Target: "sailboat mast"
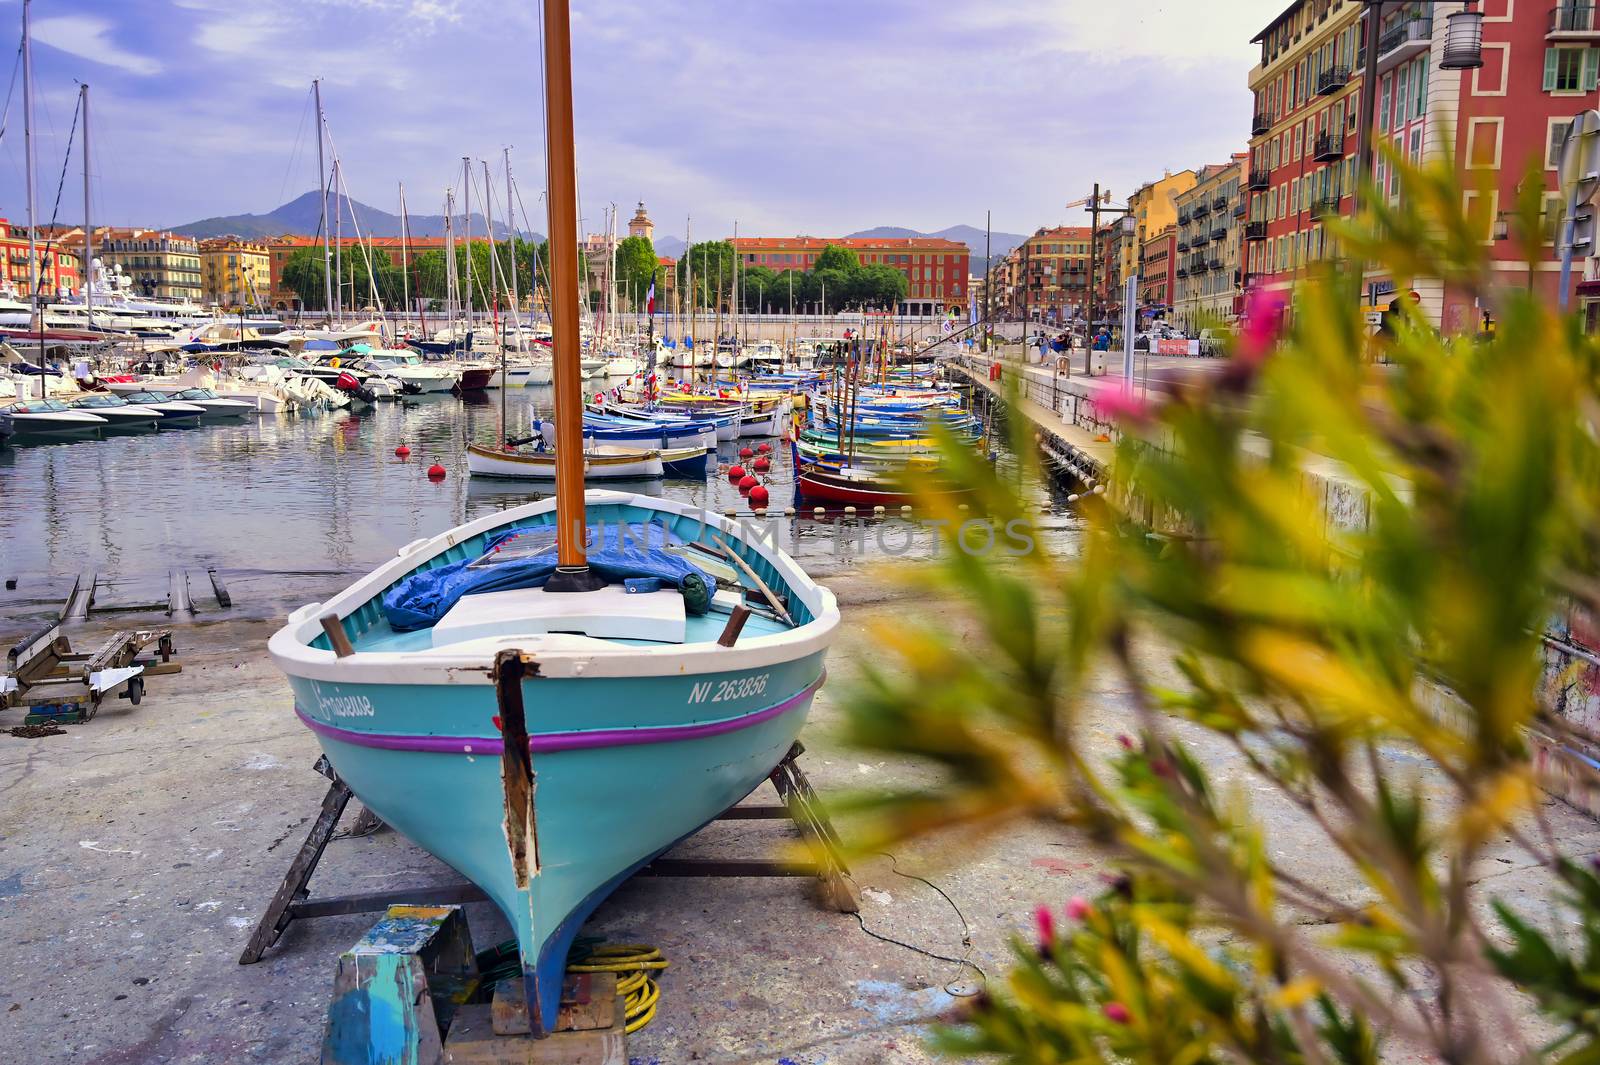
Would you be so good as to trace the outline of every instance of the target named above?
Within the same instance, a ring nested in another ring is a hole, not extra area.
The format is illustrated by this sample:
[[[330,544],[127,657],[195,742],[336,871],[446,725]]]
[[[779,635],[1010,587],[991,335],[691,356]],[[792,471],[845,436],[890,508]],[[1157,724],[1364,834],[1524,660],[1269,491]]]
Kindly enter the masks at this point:
[[[333,176],[332,183],[335,202],[335,221],[336,231],[334,243],[334,264],[337,281],[334,290],[334,310],[338,320],[343,321],[343,297],[344,279],[342,263],[342,221],[343,217],[342,198],[342,178],[339,158],[335,157],[333,164]]]
[[[313,79],[313,85],[317,123],[318,182],[320,203],[321,229],[323,237],[325,296],[324,312],[331,317],[333,304],[332,293],[333,278],[331,260],[331,236],[328,217],[328,173],[324,159],[325,121],[320,94],[320,79]]]
[[[24,0],[22,21],[23,33],[22,47],[27,218],[28,222],[30,320],[32,327],[38,330],[40,342],[39,359],[40,372],[39,385],[41,400],[46,394],[44,331],[38,296],[39,282],[43,275],[37,256],[36,236],[35,149],[33,134],[33,87],[31,49],[30,0]]]
[[[489,241],[490,293],[495,299],[495,307],[499,308],[496,285],[496,275],[498,263],[493,221],[490,171],[488,163],[485,159],[482,163],[485,177],[484,201],[485,205],[485,218]],[[498,337],[500,353],[500,420],[502,445],[506,438],[507,393],[505,339],[502,331]]]
[[[85,314],[89,329],[93,330],[93,302],[91,281],[93,268],[93,233],[91,215],[90,170],[89,87],[86,83],[80,86],[80,94],[83,124],[83,141],[82,148],[84,203],[84,252],[80,273],[80,284],[85,306]]]
[[[464,236],[466,265],[465,274],[465,297],[464,304],[466,315],[470,351],[470,338],[474,323],[473,306],[473,274],[471,226],[470,189],[472,178],[469,156],[463,156],[463,192]]]
[[[453,333],[456,323],[456,289],[457,279],[453,217],[454,205],[452,192],[447,189],[445,194],[444,231],[446,259],[445,266],[445,294],[448,343],[453,344]]]
[[[515,220],[516,216],[513,204],[514,189],[509,151],[509,146],[503,150],[506,181],[506,205],[511,248],[509,285],[510,311],[520,351],[521,341],[521,332],[517,278],[518,265],[517,258],[520,235]]]
[[[401,322],[404,327],[411,312],[411,303],[409,293],[409,257],[408,252],[409,230],[405,196],[403,182],[399,182],[399,197],[401,221],[402,295],[402,309]]]
[[[599,587],[600,582],[588,572],[585,545],[585,515],[578,287],[577,199],[568,0],[544,0],[547,156],[553,357],[557,464],[556,480],[558,568],[545,587],[547,592],[584,591]],[[529,1002],[529,1020],[537,1015],[538,1003]]]
[[[734,340],[730,354],[730,370],[737,364],[737,355],[740,345],[739,331],[742,317],[740,313],[740,257],[738,246],[738,223],[735,219],[733,240],[734,260],[733,277],[730,284],[730,331]]]

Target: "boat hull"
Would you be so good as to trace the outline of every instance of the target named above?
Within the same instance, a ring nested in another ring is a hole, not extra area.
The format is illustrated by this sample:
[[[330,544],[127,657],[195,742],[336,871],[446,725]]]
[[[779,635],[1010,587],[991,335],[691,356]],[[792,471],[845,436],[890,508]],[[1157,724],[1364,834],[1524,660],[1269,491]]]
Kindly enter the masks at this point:
[[[788,689],[787,697],[764,696],[754,708],[695,721],[683,721],[682,709],[701,685],[738,684],[748,670],[679,679],[530,679],[521,684],[529,721],[552,718],[584,721],[583,731],[538,731],[529,740],[535,781],[536,872],[521,878],[507,847],[500,739],[491,720],[500,712],[490,684],[397,689],[393,686],[335,686],[291,678],[299,717],[314,731],[335,771],[379,818],[481,887],[506,916],[523,948],[525,973],[542,989],[555,989],[539,996],[547,1027],[555,1024],[562,972],[575,935],[595,908],[632,873],[753,791],[791,748],[804,724],[822,675],[821,654],[773,668],[768,690]],[[364,698],[386,725],[382,734],[363,731],[319,708],[359,706]],[[641,704],[655,708],[663,724],[638,728]],[[395,720],[414,716],[416,733],[393,732]],[[438,734],[443,721],[459,722],[467,736]]]
[[[467,454],[469,473],[474,476],[553,481],[557,475],[555,453],[531,453],[509,452],[470,444]],[[585,481],[663,476],[664,470],[659,451],[641,451],[632,455],[585,456]]]

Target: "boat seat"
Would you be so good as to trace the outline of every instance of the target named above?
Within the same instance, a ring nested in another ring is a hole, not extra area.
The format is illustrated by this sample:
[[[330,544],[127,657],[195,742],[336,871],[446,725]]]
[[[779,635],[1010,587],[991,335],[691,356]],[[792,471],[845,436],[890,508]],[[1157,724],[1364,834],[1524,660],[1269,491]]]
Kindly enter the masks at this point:
[[[683,644],[686,634],[686,613],[682,595],[675,587],[642,594],[629,594],[622,585],[609,585],[596,591],[577,593],[549,593],[540,587],[465,595],[433,626],[432,640],[434,648],[489,636],[555,633],[573,633],[601,639],[627,639]]]

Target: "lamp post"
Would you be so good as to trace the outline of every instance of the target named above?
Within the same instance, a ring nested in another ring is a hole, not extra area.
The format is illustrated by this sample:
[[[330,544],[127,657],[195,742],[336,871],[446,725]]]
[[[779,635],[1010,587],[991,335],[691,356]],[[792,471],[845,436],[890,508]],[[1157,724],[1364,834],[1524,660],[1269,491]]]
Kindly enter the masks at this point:
[[[1362,189],[1371,179],[1373,156],[1373,131],[1378,90],[1377,82],[1381,24],[1386,0],[1364,0],[1365,11],[1363,84],[1361,90],[1361,118],[1359,127],[1357,157],[1360,180],[1354,192],[1358,211]],[[1445,47],[1440,66],[1444,69],[1470,69],[1482,66],[1482,12],[1475,9],[1475,0],[1469,0],[1465,9],[1448,15]],[[1411,2],[1430,6],[1444,0],[1411,0]]]

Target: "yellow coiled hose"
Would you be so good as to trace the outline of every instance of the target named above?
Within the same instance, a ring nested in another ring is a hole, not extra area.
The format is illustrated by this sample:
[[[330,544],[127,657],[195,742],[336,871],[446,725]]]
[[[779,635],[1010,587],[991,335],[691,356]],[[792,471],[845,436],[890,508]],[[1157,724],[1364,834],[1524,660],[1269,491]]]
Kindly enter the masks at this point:
[[[618,975],[617,993],[624,997],[626,1032],[632,1033],[644,1027],[653,1019],[660,996],[659,987],[649,972],[667,969],[669,963],[657,948],[641,944],[598,945],[576,962],[569,963],[566,971],[576,973],[614,973]]]

